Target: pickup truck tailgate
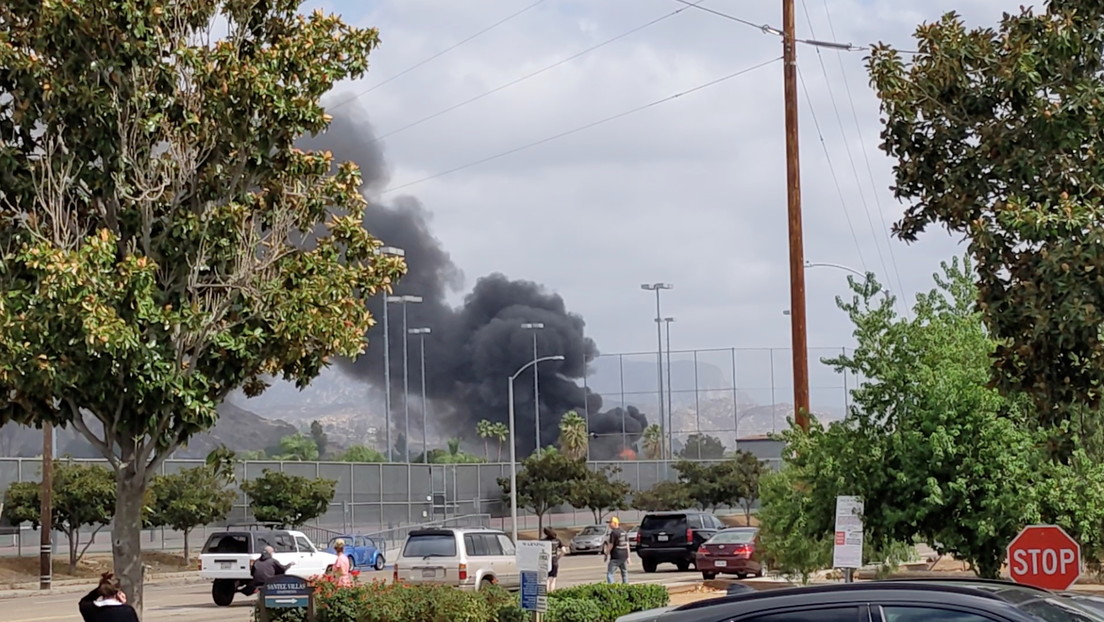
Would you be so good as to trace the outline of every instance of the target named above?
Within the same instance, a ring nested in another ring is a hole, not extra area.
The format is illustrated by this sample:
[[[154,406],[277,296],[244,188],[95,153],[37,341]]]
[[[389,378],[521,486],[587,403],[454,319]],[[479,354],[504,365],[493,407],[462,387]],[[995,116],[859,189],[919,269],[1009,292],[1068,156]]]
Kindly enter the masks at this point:
[[[246,554],[216,554],[201,554],[201,576],[210,579],[245,579],[251,577],[250,563],[253,556]]]

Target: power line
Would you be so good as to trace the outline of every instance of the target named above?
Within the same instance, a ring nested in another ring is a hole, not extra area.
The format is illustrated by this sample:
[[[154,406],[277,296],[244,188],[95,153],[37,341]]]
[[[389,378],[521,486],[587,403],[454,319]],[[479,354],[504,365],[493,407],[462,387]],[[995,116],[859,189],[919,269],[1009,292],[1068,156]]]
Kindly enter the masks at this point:
[[[749,20],[734,15],[710,8],[699,6],[699,3],[692,3],[687,0],[674,0],[680,3],[697,9],[759,30],[765,34],[771,34],[781,37],[783,33],[781,30],[768,24],[757,24]],[[794,42],[820,48],[829,48],[847,52],[868,51],[874,49],[870,46],[859,46],[849,43],[842,43],[834,41],[824,41],[813,39],[806,39],[794,38]],[[906,54],[916,54],[920,52],[890,48],[899,53]]]
[[[502,152],[424,177],[383,190],[381,194],[386,194],[460,171],[541,145],[645,110],[738,77],[781,60],[781,57],[776,57],[694,87],[617,114],[610,116]]]
[[[355,95],[328,108],[333,109],[339,108],[357,99],[414,70],[482,35],[506,23],[543,3],[546,0],[537,0],[537,1],[473,34],[449,47],[434,54],[371,87],[359,92]]]
[[[666,14],[622,33],[614,37],[592,46],[540,69],[475,96],[440,110],[427,116],[377,136],[374,140],[379,141],[436,118],[493,94],[520,83],[580,57],[679,14],[696,5],[690,2],[689,6],[684,7]],[[697,0],[701,3],[706,0]]]
[[[847,224],[856,247],[860,263],[865,273],[869,271],[862,250],[861,245],[848,210],[846,201],[829,151],[814,107],[813,102],[799,66],[798,74],[816,132],[827,162],[830,174],[834,183]]]
[[[877,186],[874,177],[867,147],[861,128],[853,95],[847,77],[847,72],[841,56],[837,55],[838,62],[851,109],[853,119],[859,139],[875,202],[888,241],[889,237],[889,229],[885,222],[878,199]],[[891,243],[889,249],[894,269],[902,294],[908,294],[900,275]],[[835,38],[834,26],[827,0],[823,2],[831,36]],[[910,312],[906,301],[904,305],[906,318]]]
[[[870,216],[863,185],[859,178],[858,167],[855,162],[832,86],[821,52],[817,49],[817,57],[828,89],[829,97],[832,103],[848,157],[852,168],[862,203],[872,230],[875,234],[876,249],[878,237],[874,223]],[[874,183],[868,156],[866,162],[871,184],[872,200],[879,219],[893,271],[891,275],[897,279],[897,285],[902,293],[906,293],[901,279],[893,248],[892,241],[889,236],[889,229],[877,198],[877,187]],[[815,37],[815,29],[805,0],[801,0],[811,34]],[[853,96],[850,101],[857,131],[859,127]],[[879,249],[879,255],[888,280],[891,276]],[[859,131],[860,148],[865,156],[867,149]],[[905,308],[905,313],[908,314],[907,301],[901,299],[901,303]],[[844,73],[844,83],[850,97],[850,89]],[[840,60],[842,70],[842,59]]]
[[[863,185],[859,178],[858,169],[855,162],[836,99],[831,80],[827,74],[826,67],[819,49],[816,52],[819,64],[826,83],[829,97],[843,140],[844,149],[850,163],[858,190],[861,204],[873,236],[876,252],[885,278],[890,278],[891,274],[879,244],[878,231],[870,212],[870,208]],[[805,15],[811,34],[815,37],[815,30],[805,0],[801,0]]]

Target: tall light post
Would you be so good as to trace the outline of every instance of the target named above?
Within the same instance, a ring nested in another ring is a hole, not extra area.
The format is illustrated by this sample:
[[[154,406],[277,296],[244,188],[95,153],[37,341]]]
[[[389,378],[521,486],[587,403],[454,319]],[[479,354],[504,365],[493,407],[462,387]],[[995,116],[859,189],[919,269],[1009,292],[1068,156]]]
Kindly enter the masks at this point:
[[[409,422],[409,394],[408,361],[408,317],[407,308],[409,304],[417,304],[423,301],[422,296],[403,295],[401,296],[389,296],[386,301],[403,305],[403,372],[404,394],[404,459],[408,464],[410,455],[409,450],[410,445]]]
[[[517,476],[516,442],[515,423],[514,390],[514,380],[522,373],[531,366],[536,367],[540,362],[549,361],[564,361],[564,355],[554,355],[535,359],[527,363],[517,370],[513,375],[508,377],[509,432],[510,454],[510,497],[512,537],[514,542],[518,543],[517,524]]]
[[[389,341],[388,302],[391,297],[387,296],[384,301],[383,308],[384,354],[385,406],[385,421],[387,450],[386,454],[389,462],[393,461],[392,450],[393,444],[391,434],[391,395]],[[405,257],[405,251],[400,248],[388,246],[380,248],[380,254],[398,257]]]
[[[669,419],[671,419],[671,428],[673,428],[673,413],[672,398],[673,392],[672,385],[671,362],[671,324],[675,321],[675,317],[664,317],[663,321],[666,327],[666,357],[667,379],[667,414]],[[669,437],[667,440],[670,447],[673,434],[673,429],[668,430]]]
[[[667,438],[666,432],[667,428],[664,413],[663,380],[663,358],[662,327],[660,323],[662,319],[660,300],[660,292],[663,290],[672,290],[674,285],[666,283],[654,283],[652,284],[641,284],[641,289],[648,291],[654,291],[656,296],[656,316],[657,338],[657,365],[659,417],[661,429],[661,438]],[[662,451],[664,459],[666,459],[667,450]]]
[[[541,424],[540,413],[539,390],[539,376],[537,368],[534,366],[533,370],[534,384],[534,399],[536,431],[536,450],[538,451],[542,448],[541,441]],[[533,359],[535,362],[538,358],[538,352],[537,331],[544,328],[544,323],[522,323],[521,328],[533,331]]]
[[[423,413],[422,433],[423,449],[423,463],[428,463],[427,431],[428,405],[426,393],[426,372],[425,349],[425,336],[431,334],[432,330],[428,327],[424,328],[413,328],[408,330],[408,334],[413,335],[418,335],[420,338],[420,362],[421,394]]]

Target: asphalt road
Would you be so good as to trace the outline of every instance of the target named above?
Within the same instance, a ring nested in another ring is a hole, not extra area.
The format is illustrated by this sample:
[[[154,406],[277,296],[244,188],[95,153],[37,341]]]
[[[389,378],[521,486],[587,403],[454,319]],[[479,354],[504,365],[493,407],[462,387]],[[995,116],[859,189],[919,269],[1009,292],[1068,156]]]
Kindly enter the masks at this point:
[[[204,622],[216,619],[222,622],[249,622],[254,598],[238,597],[230,608],[220,608],[211,603],[210,584],[205,582],[190,585],[166,587],[150,586],[145,591],[146,602],[143,622]],[[29,596],[0,600],[0,617],[6,622],[81,622],[76,603],[83,593],[44,596]],[[600,556],[570,556],[562,559],[557,587],[605,581],[605,566]],[[643,574],[638,559],[634,554],[630,569],[630,583],[655,583],[669,585],[700,582],[700,574],[693,572],[677,572],[671,565],[663,565],[655,574]],[[364,573],[360,577],[369,580],[374,577],[390,578],[390,570],[378,573]]]

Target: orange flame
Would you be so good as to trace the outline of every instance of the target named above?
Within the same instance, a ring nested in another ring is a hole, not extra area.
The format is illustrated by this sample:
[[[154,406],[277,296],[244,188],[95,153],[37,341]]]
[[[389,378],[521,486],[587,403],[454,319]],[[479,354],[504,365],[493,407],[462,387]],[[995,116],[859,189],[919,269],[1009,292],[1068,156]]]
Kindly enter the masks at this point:
[[[619,454],[619,458],[622,460],[636,460],[637,456],[636,452],[630,448],[624,448]]]

